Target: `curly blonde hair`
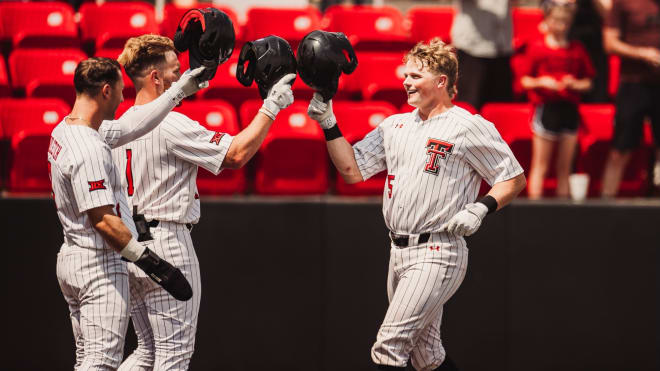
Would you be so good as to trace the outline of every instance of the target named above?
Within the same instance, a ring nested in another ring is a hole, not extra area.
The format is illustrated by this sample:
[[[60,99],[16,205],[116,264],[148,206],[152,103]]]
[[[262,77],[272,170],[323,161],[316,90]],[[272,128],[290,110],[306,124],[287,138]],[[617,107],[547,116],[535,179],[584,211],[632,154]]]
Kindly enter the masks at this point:
[[[172,40],[167,37],[153,34],[147,34],[137,37],[133,37],[128,39],[121,54],[118,56],[118,62],[123,65],[126,72],[132,80],[136,77],[143,77],[148,70],[155,68],[166,61],[166,53],[170,51],[176,51]]]
[[[443,74],[447,76],[448,80],[447,87],[447,91],[452,98],[457,92],[456,86],[458,78],[458,61],[455,48],[448,44],[444,43],[441,39],[436,37],[431,40],[428,44],[421,42],[417,43],[403,58],[403,62],[406,63],[412,59],[418,60],[431,71],[438,74]]]

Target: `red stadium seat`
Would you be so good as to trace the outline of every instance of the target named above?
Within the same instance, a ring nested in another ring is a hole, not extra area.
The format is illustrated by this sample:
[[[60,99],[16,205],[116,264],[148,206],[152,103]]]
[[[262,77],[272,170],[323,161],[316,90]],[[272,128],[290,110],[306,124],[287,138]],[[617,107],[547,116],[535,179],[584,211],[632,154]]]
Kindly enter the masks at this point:
[[[92,42],[97,50],[104,48],[123,48],[125,41],[131,37],[150,33],[157,34],[159,30],[155,18],[153,6],[143,2],[106,2],[101,5],[94,3],[84,3],[80,8],[81,19],[80,24],[82,40],[85,44]]]
[[[11,137],[10,167],[8,189],[17,192],[50,192],[50,183],[48,175],[46,158],[51,130],[70,112],[69,106],[61,100],[55,99],[12,99],[3,101],[0,105],[0,120],[3,124],[6,136]]]
[[[606,161],[611,147],[610,143],[612,139],[614,126],[615,107],[611,104],[581,104],[580,109],[584,133],[580,140],[581,155],[578,164],[578,169],[590,175],[590,188],[589,192],[591,196],[599,196],[602,184],[602,176]],[[642,146],[634,152],[625,172],[620,186],[619,195],[624,196],[643,196],[646,191],[648,174],[647,170],[651,155],[651,138],[649,125],[645,125],[645,131]]]
[[[542,32],[539,28],[540,23],[543,21],[544,17],[543,11],[539,8],[523,7],[516,7],[512,9],[513,32],[513,45],[515,49],[518,49],[527,43],[535,39],[542,37]]]
[[[377,7],[365,6],[335,5],[327,9],[322,20],[323,30],[344,32],[356,50],[407,50],[411,45],[408,34],[404,26],[404,21],[403,17],[398,9],[390,6]]]
[[[409,10],[407,14],[408,21],[410,22],[410,40],[415,43],[421,41],[428,41],[435,37],[439,37],[447,43],[451,43],[451,29],[456,11],[452,6],[434,6],[432,7],[415,7]]]
[[[205,127],[210,130],[222,132],[231,135],[236,135],[239,131],[239,125],[235,111],[232,106],[226,102],[219,100],[210,100],[206,101],[196,101],[194,102],[184,101],[182,105],[173,110],[179,112],[198,122]],[[245,169],[225,169],[217,177],[203,168],[199,168],[197,179],[197,184],[198,190],[201,195],[221,195],[243,193],[246,188],[246,182]]]
[[[215,77],[209,83],[209,87],[198,92],[197,97],[204,99],[221,99],[228,102],[238,111],[244,102],[251,99],[258,99],[260,97],[256,83],[249,87],[246,87],[239,83],[236,77],[236,70],[238,59],[236,55],[218,67]],[[187,53],[179,55],[182,66],[188,66],[188,58]],[[301,80],[295,84],[302,84]]]
[[[402,60],[403,53],[393,52],[395,53],[362,53],[358,56],[359,64],[357,70],[354,72],[355,76],[356,85],[361,87],[362,97],[367,100],[387,101],[398,107],[407,101],[407,95],[403,86],[405,66]]]
[[[27,97],[56,97],[64,100],[72,106],[75,99],[75,90],[73,84],[73,76],[78,63],[88,57],[83,52],[77,49],[17,49],[10,55],[9,62],[14,87],[24,89]]]
[[[232,21],[234,28],[237,40],[242,40],[242,34],[236,13],[230,8],[222,6],[213,5],[209,3],[197,3],[184,7],[179,7],[173,3],[169,3],[165,5],[164,12],[164,17],[163,21],[160,25],[160,33],[163,35],[173,39],[175,33],[182,16],[187,11],[192,8],[198,8],[213,7],[222,11],[227,14]],[[239,47],[238,43],[235,47]]]
[[[254,7],[249,10],[247,14],[247,22],[245,28],[245,40],[250,41],[265,37],[274,34],[287,40],[291,45],[295,53],[299,43],[305,35],[312,31],[320,28],[321,18],[320,12],[314,7],[285,9],[287,8],[281,8]]]
[[[616,55],[609,55],[609,65],[608,90],[609,96],[613,99],[617,98],[616,97],[619,85],[620,67],[620,57]]]
[[[396,108],[387,102],[338,102],[333,105],[333,110],[337,118],[338,123],[346,139],[349,143],[353,144],[364,138],[365,135],[375,128],[386,118],[396,113]],[[348,185],[338,173],[336,186],[338,194],[345,195],[375,195],[382,194],[386,175],[384,171],[363,182]]]
[[[328,188],[328,171],[327,150],[322,131],[316,122],[310,119],[306,114],[308,102],[302,101],[296,101],[289,107],[279,113],[263,143],[257,157],[255,184],[255,192],[259,194],[275,195],[294,194],[325,194]],[[262,100],[246,101],[241,108],[240,115],[243,123],[250,122],[262,104]]]
[[[2,19],[2,32],[0,38],[5,39],[10,39],[13,48],[32,47],[46,48],[53,47],[59,48],[64,47],[79,47],[78,30],[74,18],[74,12],[70,5],[62,2],[5,2],[0,4],[0,19]]]
[[[11,95],[11,87],[10,85],[5,63],[5,59],[0,54],[0,97],[6,97]]]
[[[136,93],[133,82],[128,76],[123,66],[121,69],[124,83],[124,87],[123,94],[125,99],[135,99]],[[95,56],[100,57],[104,57],[108,58],[117,59],[123,50],[124,49],[101,49],[96,52]]]

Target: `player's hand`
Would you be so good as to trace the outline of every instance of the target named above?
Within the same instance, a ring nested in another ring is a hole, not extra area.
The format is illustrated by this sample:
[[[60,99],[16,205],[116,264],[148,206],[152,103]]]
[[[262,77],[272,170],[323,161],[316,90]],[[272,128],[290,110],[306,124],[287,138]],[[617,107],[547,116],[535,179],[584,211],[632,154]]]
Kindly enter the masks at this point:
[[[141,269],[154,281],[160,285],[177,300],[186,301],[192,297],[192,288],[180,270],[161,258],[154,252],[147,248],[144,253],[133,263]]]
[[[284,76],[269,90],[268,95],[259,111],[265,114],[274,120],[280,110],[285,108],[292,104],[294,100],[293,94],[291,88],[291,86],[297,74],[288,74]]]
[[[488,212],[487,206],[482,203],[479,202],[475,203],[466,204],[464,209],[459,212],[455,215],[446,223],[441,227],[441,231],[444,231],[461,236],[469,236],[475,233],[480,226],[483,219]]]
[[[204,72],[205,68],[203,65],[193,70],[187,69],[176,82],[172,83],[172,86],[168,90],[172,95],[174,100],[178,103],[184,98],[192,95],[201,89],[209,86],[208,81],[200,81],[199,77]]]
[[[641,59],[652,66],[656,68],[660,67],[660,50],[656,48],[652,47],[644,47],[640,49],[640,55]]]
[[[337,121],[332,108],[332,100],[329,100],[327,103],[323,102],[323,97],[317,92],[315,92],[312,99],[309,104],[307,112],[308,116],[314,120],[318,122],[322,129],[329,129],[335,125],[336,125]]]

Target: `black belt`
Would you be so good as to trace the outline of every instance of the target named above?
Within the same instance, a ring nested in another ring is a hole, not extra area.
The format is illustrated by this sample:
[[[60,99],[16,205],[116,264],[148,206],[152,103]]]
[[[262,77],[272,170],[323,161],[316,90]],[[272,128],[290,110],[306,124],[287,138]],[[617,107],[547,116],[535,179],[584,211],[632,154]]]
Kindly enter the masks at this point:
[[[160,221],[158,220],[152,220],[146,223],[151,228],[157,227],[159,225]],[[191,231],[193,227],[193,224],[189,223],[186,223],[185,225],[189,231]]]
[[[390,237],[393,244],[398,247],[407,247],[411,245],[413,236],[409,235],[404,235],[396,234],[390,231]],[[418,235],[417,244],[422,244],[427,242],[430,238],[431,233],[425,232],[427,233],[422,233]]]

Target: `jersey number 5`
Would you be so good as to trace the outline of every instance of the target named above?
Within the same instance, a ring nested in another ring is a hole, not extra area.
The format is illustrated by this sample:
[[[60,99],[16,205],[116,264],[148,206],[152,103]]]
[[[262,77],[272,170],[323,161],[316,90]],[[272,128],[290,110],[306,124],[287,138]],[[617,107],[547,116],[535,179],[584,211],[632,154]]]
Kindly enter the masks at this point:
[[[134,194],[134,188],[131,161],[132,163],[132,150],[130,149],[126,149],[126,157],[127,161],[126,166],[127,191],[127,192],[130,197]]]
[[[388,198],[392,198],[393,185],[392,182],[395,178],[395,176],[390,174],[388,174],[387,177],[388,196]]]

